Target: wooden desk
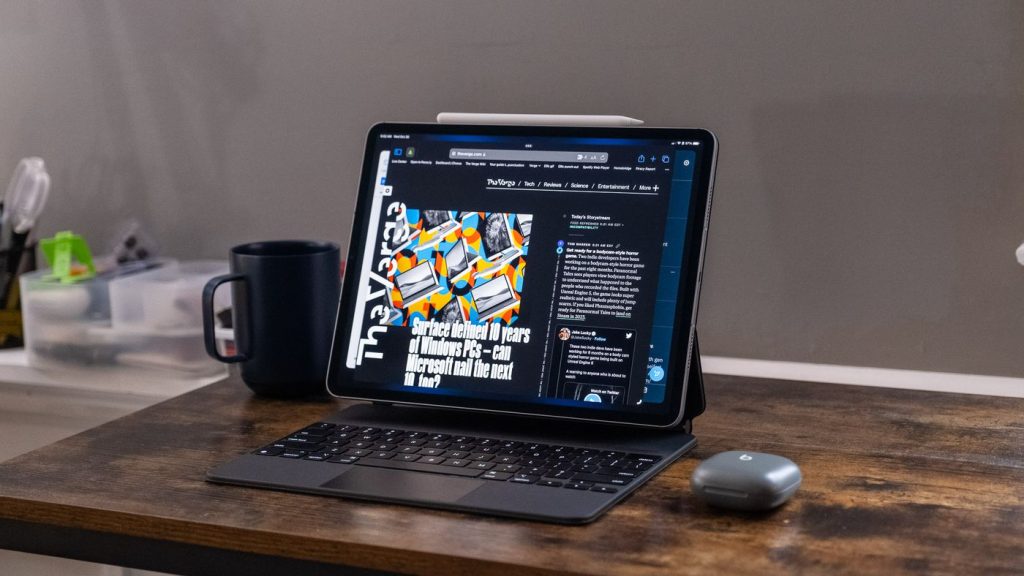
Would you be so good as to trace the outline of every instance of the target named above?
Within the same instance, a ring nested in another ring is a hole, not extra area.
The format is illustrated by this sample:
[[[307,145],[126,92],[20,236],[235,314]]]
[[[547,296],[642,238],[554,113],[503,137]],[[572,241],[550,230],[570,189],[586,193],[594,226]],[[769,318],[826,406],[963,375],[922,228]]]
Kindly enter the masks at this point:
[[[203,479],[206,469],[330,413],[342,402],[302,403],[256,399],[236,380],[211,385],[17,458],[0,465],[0,547],[164,571],[193,574],[348,573],[341,565],[373,570],[437,574],[550,574],[563,572],[629,574],[816,572],[839,573],[1003,573],[1024,571],[1024,400],[713,376],[707,379],[708,413],[695,422],[700,446],[594,524],[570,527],[208,484]],[[802,466],[806,480],[793,501],[772,514],[744,515],[709,510],[690,494],[689,477],[698,460],[728,448],[767,451],[790,456]]]

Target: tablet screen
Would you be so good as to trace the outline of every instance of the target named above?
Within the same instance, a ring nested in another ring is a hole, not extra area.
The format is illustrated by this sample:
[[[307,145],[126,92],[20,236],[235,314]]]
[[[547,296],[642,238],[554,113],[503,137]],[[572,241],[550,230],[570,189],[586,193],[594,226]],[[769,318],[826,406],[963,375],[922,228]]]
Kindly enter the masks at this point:
[[[703,130],[506,127],[380,124],[369,134],[329,380],[330,391],[339,396],[639,424],[668,425],[678,420],[684,394],[715,152],[713,135]]]

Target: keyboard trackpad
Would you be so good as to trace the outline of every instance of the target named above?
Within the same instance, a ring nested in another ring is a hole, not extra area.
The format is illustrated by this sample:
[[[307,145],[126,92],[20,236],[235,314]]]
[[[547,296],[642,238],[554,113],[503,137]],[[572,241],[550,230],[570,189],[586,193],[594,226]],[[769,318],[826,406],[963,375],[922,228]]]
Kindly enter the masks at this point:
[[[355,496],[367,496],[385,499],[424,501],[444,503],[453,503],[483,485],[487,481],[450,476],[417,472],[365,467],[355,467],[325,483],[322,487],[340,491]]]

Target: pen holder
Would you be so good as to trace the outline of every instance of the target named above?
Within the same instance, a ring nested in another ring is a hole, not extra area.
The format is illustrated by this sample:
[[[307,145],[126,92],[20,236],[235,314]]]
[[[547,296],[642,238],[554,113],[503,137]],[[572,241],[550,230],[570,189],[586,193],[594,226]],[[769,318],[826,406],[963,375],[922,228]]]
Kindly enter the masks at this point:
[[[22,254],[20,265],[14,277],[7,277],[0,266],[0,322],[0,348],[15,348],[24,346],[24,331],[19,278],[22,274],[36,270],[36,244],[34,243],[25,247]],[[8,250],[0,250],[0,263],[7,261]]]

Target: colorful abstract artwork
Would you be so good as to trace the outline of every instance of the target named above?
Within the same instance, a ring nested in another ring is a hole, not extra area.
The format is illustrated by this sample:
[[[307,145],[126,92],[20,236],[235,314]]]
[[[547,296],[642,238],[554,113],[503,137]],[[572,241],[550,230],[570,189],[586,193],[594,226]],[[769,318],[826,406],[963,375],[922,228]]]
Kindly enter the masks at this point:
[[[418,319],[445,322],[468,322],[476,324],[498,322],[508,325],[515,323],[519,316],[532,219],[532,214],[406,209],[404,233],[397,234],[392,246],[392,258],[389,266],[390,300],[392,308],[387,323],[398,326],[408,326]]]

